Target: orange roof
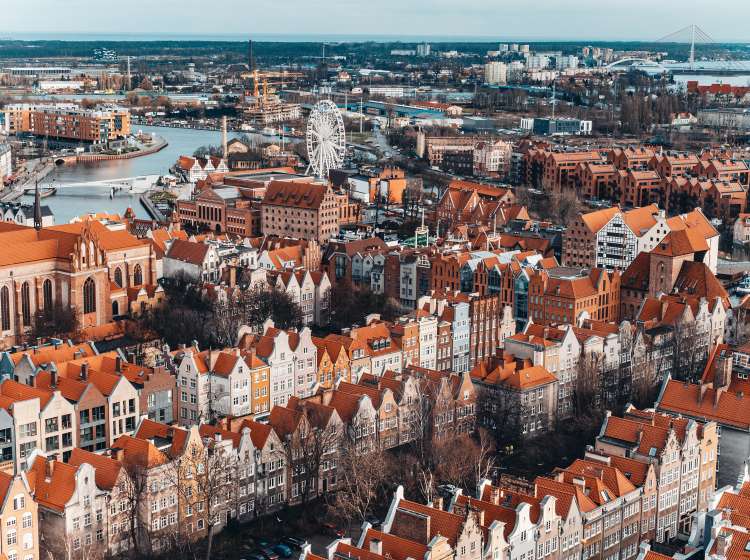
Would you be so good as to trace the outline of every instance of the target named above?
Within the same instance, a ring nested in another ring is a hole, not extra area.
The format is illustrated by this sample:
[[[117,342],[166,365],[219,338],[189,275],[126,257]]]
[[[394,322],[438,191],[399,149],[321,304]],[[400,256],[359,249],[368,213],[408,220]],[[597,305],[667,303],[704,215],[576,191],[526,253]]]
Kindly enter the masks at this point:
[[[262,203],[264,205],[277,205],[289,207],[294,207],[306,209],[315,209],[320,207],[326,194],[330,190],[327,184],[297,182],[291,181],[272,181],[267,188]]]
[[[707,251],[709,248],[705,238],[698,230],[692,229],[686,229],[669,232],[665,237],[652,251],[653,254],[669,256],[680,256],[694,253]]]
[[[69,465],[79,466],[84,463],[92,464],[96,472],[95,477],[97,486],[102,489],[111,490],[114,488],[121,469],[121,464],[112,458],[78,448],[74,448],[68,461]]]
[[[401,499],[398,505],[399,509],[410,511],[430,518],[430,531],[429,540],[439,535],[446,538],[452,547],[456,546],[458,537],[464,524],[464,517],[428,506],[402,499]]]
[[[10,379],[5,379],[0,385],[0,393],[12,401],[19,401],[30,400],[38,397],[40,401],[40,409],[44,408],[52,398],[53,394],[51,391],[47,391],[25,385]]]
[[[63,511],[73,495],[76,487],[75,478],[78,467],[53,460],[48,460],[41,456],[37,456],[30,468],[28,474],[28,480],[34,496],[34,500],[41,505],[59,511]],[[48,477],[49,469],[52,470]]]
[[[136,438],[147,440],[161,440],[166,443],[170,443],[169,452],[172,457],[177,457],[185,450],[185,446],[189,435],[187,430],[173,426],[161,423],[145,418],[141,422],[135,435]]]
[[[732,426],[746,430],[750,430],[750,406],[743,401],[746,397],[727,391],[720,391],[717,404],[715,406],[716,390],[711,387],[704,388],[704,394],[701,399],[701,387],[697,384],[688,384],[675,380],[669,379],[658,404],[658,409],[680,414],[702,420],[710,420],[722,425]]]
[[[150,441],[126,435],[122,435],[112,444],[112,450],[123,450],[123,464],[132,464],[148,468],[153,468],[168,462],[167,456],[156,448]]]
[[[370,528],[365,535],[363,542],[363,547],[369,550],[370,544],[375,539],[379,540],[382,544],[382,549],[384,557],[396,560],[405,560],[412,559],[417,560],[425,558],[428,550],[425,545],[409,539],[405,539],[395,535],[380,532]]]

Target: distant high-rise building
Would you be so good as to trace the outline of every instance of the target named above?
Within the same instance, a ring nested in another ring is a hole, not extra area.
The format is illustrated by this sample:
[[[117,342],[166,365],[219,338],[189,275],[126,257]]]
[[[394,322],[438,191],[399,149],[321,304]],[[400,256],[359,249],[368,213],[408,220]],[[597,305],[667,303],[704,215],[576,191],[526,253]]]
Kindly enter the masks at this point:
[[[499,45],[499,49],[497,49],[501,52],[507,52],[509,49],[509,45],[506,43],[502,43],[500,44]]]
[[[428,43],[421,43],[423,44],[418,44],[417,47],[416,51],[418,56],[422,57],[426,57],[430,55],[431,51],[431,45]]]
[[[503,85],[507,83],[507,66],[505,63],[497,61],[492,61],[485,64],[484,68],[485,82],[492,85]]]
[[[523,44],[519,46],[519,51],[523,53],[529,53],[530,49],[528,44]]]
[[[518,52],[519,48],[519,46],[517,43],[514,43],[510,44],[510,51],[514,52]]]

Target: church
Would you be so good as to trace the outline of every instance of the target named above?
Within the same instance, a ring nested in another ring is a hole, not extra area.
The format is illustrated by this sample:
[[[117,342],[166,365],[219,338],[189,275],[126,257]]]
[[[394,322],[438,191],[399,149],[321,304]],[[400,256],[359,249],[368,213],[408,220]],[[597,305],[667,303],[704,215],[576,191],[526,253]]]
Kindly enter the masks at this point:
[[[5,348],[25,342],[37,312],[52,309],[59,305],[73,308],[79,329],[103,325],[130,311],[129,298],[145,289],[149,292],[157,290],[156,257],[152,244],[147,239],[138,239],[127,231],[124,223],[108,226],[98,221],[89,219],[80,222],[42,228],[41,212],[35,211],[35,227],[29,227],[9,222],[0,222],[0,346]],[[36,209],[40,208],[37,198]]]

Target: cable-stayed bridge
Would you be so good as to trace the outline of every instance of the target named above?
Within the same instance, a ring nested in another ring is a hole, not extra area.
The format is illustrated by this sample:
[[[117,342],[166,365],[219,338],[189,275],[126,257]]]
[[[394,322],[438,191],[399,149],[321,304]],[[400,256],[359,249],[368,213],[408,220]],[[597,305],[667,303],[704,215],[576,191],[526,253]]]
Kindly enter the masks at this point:
[[[691,24],[658,39],[656,43],[684,45],[689,45],[689,56],[687,62],[658,62],[644,58],[632,57],[624,58],[611,63],[606,67],[613,70],[635,68],[660,72],[685,73],[702,73],[735,74],[750,73],[750,60],[739,60],[728,58],[721,58],[706,60],[696,58],[696,47],[711,46],[716,50],[721,50],[720,45],[705,31],[695,24]]]

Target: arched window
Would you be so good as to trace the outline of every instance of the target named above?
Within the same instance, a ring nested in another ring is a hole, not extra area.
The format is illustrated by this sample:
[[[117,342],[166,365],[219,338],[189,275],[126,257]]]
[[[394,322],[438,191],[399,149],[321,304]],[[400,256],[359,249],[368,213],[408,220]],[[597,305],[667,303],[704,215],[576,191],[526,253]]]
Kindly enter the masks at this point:
[[[95,284],[92,278],[89,277],[84,283],[83,289],[84,311],[85,314],[91,313],[96,311],[96,291]]]
[[[4,331],[10,330],[10,315],[9,294],[9,290],[7,286],[3,286],[0,292],[0,320],[3,332]]]
[[[134,285],[137,286],[142,284],[143,282],[143,278],[142,269],[140,265],[136,264],[134,268],[133,279]]]
[[[115,317],[119,316],[119,304],[117,301],[113,301],[112,304],[112,313],[113,317]]]
[[[119,267],[115,269],[114,274],[114,280],[115,284],[119,287],[123,287],[123,281],[122,272],[120,268]]]
[[[46,279],[43,284],[43,293],[44,311],[48,314],[52,312],[53,304],[53,296],[52,283],[50,279]]]
[[[31,322],[30,292],[28,282],[23,282],[21,290],[21,299],[22,319],[24,326],[30,326]]]

